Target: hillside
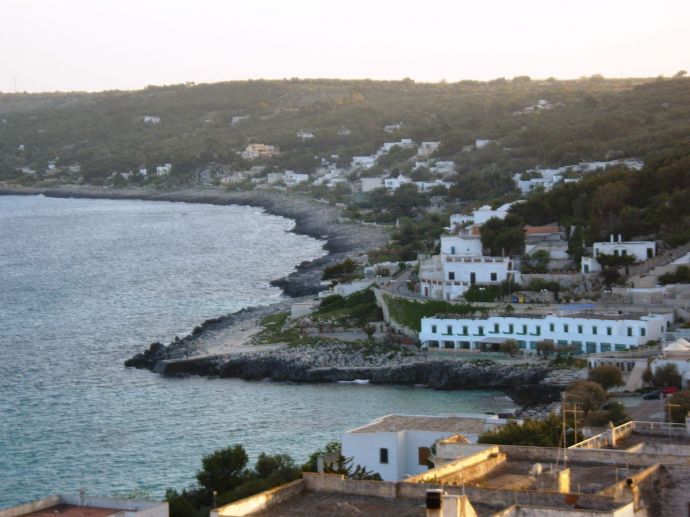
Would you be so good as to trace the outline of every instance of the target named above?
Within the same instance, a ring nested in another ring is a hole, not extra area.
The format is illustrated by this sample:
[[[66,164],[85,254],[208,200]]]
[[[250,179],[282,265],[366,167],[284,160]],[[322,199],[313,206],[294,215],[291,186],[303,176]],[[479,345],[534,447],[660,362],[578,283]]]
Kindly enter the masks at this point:
[[[0,179],[19,179],[16,167],[29,167],[41,172],[47,161],[58,159],[58,164],[80,164],[84,181],[98,184],[112,172],[169,162],[175,166],[171,182],[186,182],[195,168],[213,161],[238,169],[247,168],[238,153],[251,141],[279,145],[282,154],[265,162],[277,170],[290,169],[312,172],[320,158],[338,154],[338,164],[348,164],[352,156],[371,153],[384,142],[410,137],[416,141],[442,141],[437,157],[455,161],[462,184],[456,195],[463,200],[501,194],[512,189],[508,175],[536,166],[555,166],[627,156],[643,158],[650,152],[662,149],[690,135],[690,79],[609,80],[597,77],[575,81],[533,81],[528,78],[446,84],[418,84],[411,81],[394,82],[315,80],[257,81],[151,87],[141,91],[88,94],[0,94]],[[461,152],[463,147],[473,144],[478,138],[495,141],[474,153]],[[391,133],[384,132],[384,126],[403,122],[401,127]],[[296,136],[301,129],[315,136],[304,141]],[[160,123],[144,123],[144,116],[159,117]],[[534,108],[540,99],[548,102],[548,109]]]

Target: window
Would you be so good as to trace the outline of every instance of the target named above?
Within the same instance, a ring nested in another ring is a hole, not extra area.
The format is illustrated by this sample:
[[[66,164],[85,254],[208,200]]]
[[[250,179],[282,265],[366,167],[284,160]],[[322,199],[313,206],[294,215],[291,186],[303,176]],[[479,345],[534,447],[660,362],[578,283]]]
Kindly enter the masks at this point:
[[[645,337],[646,335],[646,329],[644,328],[640,328],[640,336]]]
[[[597,326],[593,326],[592,329],[592,333],[593,335],[597,335],[598,331],[598,330]]]
[[[468,335],[468,328],[467,326],[463,326],[462,329],[462,335]]]
[[[418,450],[418,464],[421,466],[427,466],[428,464],[428,460],[430,453],[430,448],[428,447],[419,447]]]
[[[435,334],[436,332],[437,334],[437,327],[436,325],[432,325],[431,328],[431,332]]]
[[[380,448],[379,453],[380,464],[388,464],[389,461],[388,456],[388,449],[386,448]]]
[[[549,330],[550,332],[554,332],[555,330],[555,324],[551,323],[550,325],[549,323]]]
[[[607,327],[607,335],[611,336],[612,334],[612,327]]]
[[[627,256],[627,250],[623,249],[621,252],[621,256]]]
[[[569,331],[569,325],[565,324],[563,326],[563,331],[566,333],[570,332]]]
[[[541,326],[537,325],[535,328],[535,332],[534,335],[539,336],[541,335]]]
[[[451,325],[449,325],[448,324],[446,333],[449,335],[453,333],[453,330]]]
[[[633,335],[633,331],[632,327],[627,327],[627,336],[631,337]]]
[[[450,254],[453,255],[457,254],[456,253],[456,250],[455,246],[451,246],[450,250]]]
[[[455,272],[449,272],[448,275],[448,279],[451,280],[455,280]]]
[[[512,334],[514,331],[514,326],[513,324],[509,324],[509,328],[508,333]]]
[[[495,333],[499,333],[500,331],[499,323],[495,323],[493,332]]]
[[[492,272],[490,276],[492,282],[493,281],[497,281],[497,273],[493,272]]]
[[[583,327],[582,325],[578,325],[577,328],[577,332],[580,334],[584,333],[583,332]]]
[[[484,327],[482,326],[478,326],[478,334],[476,335],[483,336],[484,334]]]

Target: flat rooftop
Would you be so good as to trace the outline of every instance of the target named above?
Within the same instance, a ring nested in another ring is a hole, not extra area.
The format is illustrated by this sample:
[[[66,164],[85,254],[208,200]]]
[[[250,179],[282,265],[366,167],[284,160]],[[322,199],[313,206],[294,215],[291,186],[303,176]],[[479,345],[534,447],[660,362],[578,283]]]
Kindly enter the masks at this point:
[[[44,509],[24,514],[23,517],[104,517],[123,512],[123,509],[111,508],[105,508],[85,506],[79,506],[67,504],[58,504]]]
[[[608,464],[593,464],[589,463],[583,464],[568,462],[566,466],[570,469],[571,492],[595,492],[610,486],[635,473],[643,469],[633,468],[628,469]],[[515,490],[534,490],[537,479],[529,474],[537,461],[515,461],[508,459],[508,461],[489,472],[484,476],[467,483],[468,486],[475,486],[483,488]],[[550,465],[542,463],[544,472],[548,471]],[[558,468],[563,468],[562,463]]]
[[[249,515],[257,517],[320,517],[324,516],[335,517],[350,517],[354,515],[370,516],[419,517],[427,517],[424,498],[416,499],[389,498],[369,496],[361,496],[337,493],[311,492],[302,492],[302,493],[279,505],[263,511]],[[469,500],[479,517],[488,517],[503,509],[503,506],[491,506],[483,504],[476,504]]]
[[[450,416],[446,417],[441,417],[417,415],[387,415],[363,426],[353,429],[348,432],[353,433],[397,432],[406,430],[431,431],[448,432],[456,434],[470,433],[475,434],[479,434],[483,432],[487,421],[492,416],[488,414],[486,418],[474,417],[454,417]]]

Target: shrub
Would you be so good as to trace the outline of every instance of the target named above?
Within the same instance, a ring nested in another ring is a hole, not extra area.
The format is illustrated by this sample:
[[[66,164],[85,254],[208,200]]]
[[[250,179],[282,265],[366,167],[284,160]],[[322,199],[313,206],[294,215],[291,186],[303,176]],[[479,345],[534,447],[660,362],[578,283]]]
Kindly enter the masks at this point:
[[[589,370],[588,379],[589,380],[597,383],[607,390],[614,387],[623,385],[624,384],[622,371],[614,365],[605,364]]]

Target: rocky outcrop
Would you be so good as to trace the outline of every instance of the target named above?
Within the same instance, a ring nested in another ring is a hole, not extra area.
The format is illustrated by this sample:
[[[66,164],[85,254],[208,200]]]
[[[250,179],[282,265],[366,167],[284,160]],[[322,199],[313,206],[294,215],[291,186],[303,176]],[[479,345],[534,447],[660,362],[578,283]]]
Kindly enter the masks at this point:
[[[267,352],[237,354],[228,356],[158,362],[156,369],[162,374],[171,376],[190,375],[206,375],[249,380],[269,380],[310,383],[326,383],[361,380],[365,379],[374,384],[424,385],[430,388],[441,390],[486,389],[499,389],[505,391],[519,404],[534,404],[551,402],[558,399],[561,387],[543,382],[550,370],[545,366],[531,366],[524,365],[508,366],[489,361],[470,361],[431,359],[422,353],[380,351],[354,348],[347,345],[324,345],[283,349]]]

